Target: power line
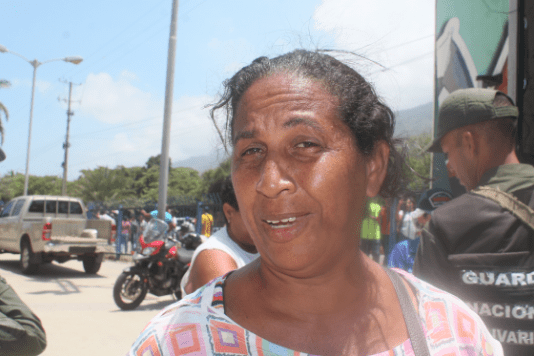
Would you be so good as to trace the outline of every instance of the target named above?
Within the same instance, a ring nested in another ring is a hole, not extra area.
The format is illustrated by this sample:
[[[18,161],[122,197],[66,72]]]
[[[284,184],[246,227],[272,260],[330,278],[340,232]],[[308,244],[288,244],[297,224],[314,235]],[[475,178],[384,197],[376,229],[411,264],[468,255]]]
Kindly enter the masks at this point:
[[[153,6],[150,10],[143,12],[143,14],[124,28],[112,38],[102,45],[98,47],[95,51],[86,57],[85,60],[87,63],[87,60],[93,57],[104,48],[120,37],[125,32],[136,24],[142,19],[159,7],[164,3],[167,3],[167,0],[161,0],[157,5]],[[78,71],[74,72],[76,74],[82,71],[78,67]],[[74,71],[73,67],[67,73]],[[161,16],[158,19],[159,22],[163,16]],[[114,50],[118,49],[116,46]]]
[[[108,153],[105,155],[100,156],[87,161],[75,164],[71,164],[70,167],[75,167],[88,164],[89,163],[96,162],[104,158],[115,157],[113,156],[128,154],[128,152],[116,152],[114,153]],[[193,126],[188,128],[189,130],[187,131],[183,130],[171,137],[176,138],[184,136],[190,132],[194,129],[199,128],[197,127],[205,126],[205,123],[201,123],[201,124]]]
[[[398,45],[396,45],[385,50],[386,51],[387,51],[408,45],[428,38],[436,36],[433,34],[429,35],[428,35],[412,40],[408,41]]]
[[[117,125],[107,128],[95,131],[83,133],[71,136],[72,137],[77,137],[97,134],[103,132],[110,131],[121,128],[134,125],[140,123],[151,121],[157,119],[161,118],[163,117],[159,115],[133,122]],[[173,111],[173,115],[174,114],[190,111],[196,109],[200,106],[194,105],[196,106],[192,106],[179,110]]]
[[[418,56],[413,57],[407,60],[389,67],[385,68],[384,69],[375,71],[369,74],[372,75],[381,72],[385,72],[398,67],[403,66],[412,62],[414,62],[422,59],[430,55],[434,55],[434,51],[431,51]]]

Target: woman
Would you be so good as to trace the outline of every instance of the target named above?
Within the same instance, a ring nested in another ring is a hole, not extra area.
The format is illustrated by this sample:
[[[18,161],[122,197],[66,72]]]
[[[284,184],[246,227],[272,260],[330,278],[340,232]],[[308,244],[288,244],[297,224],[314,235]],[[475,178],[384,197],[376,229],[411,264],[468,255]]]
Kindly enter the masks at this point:
[[[397,222],[398,242],[403,241],[407,239],[412,239],[412,240],[416,238],[416,232],[415,219],[412,213],[414,212],[415,206],[415,201],[413,197],[408,197],[404,200],[400,200],[399,202],[397,214]]]
[[[459,300],[407,274],[401,279],[396,272],[389,273],[358,250],[360,227],[367,198],[380,194],[387,196],[395,192],[400,168],[392,141],[394,122],[391,110],[381,103],[368,83],[352,69],[328,55],[300,50],[272,59],[261,57],[240,71],[225,83],[225,93],[214,109],[226,109],[233,148],[232,179],[243,220],[261,257],[240,269],[214,280],[179,302],[163,310],[145,329],[134,344],[130,355],[145,354],[171,355],[184,353],[213,354],[291,355],[414,355],[413,348],[429,348],[433,355],[456,354],[502,354],[500,344],[494,340],[478,316]]]
[[[124,244],[124,253],[128,253],[129,250],[131,250],[130,239],[130,233],[131,223],[129,220],[129,214],[125,213],[121,224],[121,245]],[[122,247],[121,250],[122,252]]]

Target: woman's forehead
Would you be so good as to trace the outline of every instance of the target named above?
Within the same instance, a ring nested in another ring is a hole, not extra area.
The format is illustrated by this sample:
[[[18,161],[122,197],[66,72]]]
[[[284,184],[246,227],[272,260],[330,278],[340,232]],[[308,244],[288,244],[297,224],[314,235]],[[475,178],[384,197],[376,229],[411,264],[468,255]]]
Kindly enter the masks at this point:
[[[254,103],[259,100],[264,99],[269,99],[275,101],[284,99],[279,96],[281,95],[299,96],[302,100],[316,100],[319,98],[333,101],[337,101],[335,97],[330,94],[323,81],[292,73],[278,72],[261,78],[257,80],[246,90],[238,104],[238,106],[244,101],[248,101]],[[289,96],[288,100],[293,99]]]
[[[276,121],[284,126],[293,126],[288,123],[275,119],[282,118],[279,111],[290,113],[286,119],[292,123],[291,119],[298,116],[300,124],[304,122],[313,126],[312,118],[318,118],[317,113],[321,112],[321,116],[327,116],[339,119],[338,112],[338,99],[325,90],[323,83],[317,80],[289,74],[281,73],[259,79],[244,93],[234,113],[232,132],[234,143],[237,135],[241,135],[240,131],[251,124],[270,125]],[[259,114],[264,119],[266,112],[274,113],[271,120],[258,122],[252,118]],[[330,120],[332,125],[342,124],[341,120]]]

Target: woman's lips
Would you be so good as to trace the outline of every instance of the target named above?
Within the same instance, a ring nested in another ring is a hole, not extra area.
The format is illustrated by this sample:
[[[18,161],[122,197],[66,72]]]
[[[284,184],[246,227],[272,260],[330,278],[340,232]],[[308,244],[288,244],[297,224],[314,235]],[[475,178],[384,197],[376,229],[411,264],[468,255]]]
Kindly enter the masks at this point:
[[[273,241],[278,242],[286,242],[292,240],[300,235],[302,231],[307,226],[308,214],[291,216],[287,215],[282,218],[277,218],[263,219],[265,229],[268,235]]]
[[[279,228],[283,228],[291,226],[292,223],[296,221],[296,217],[289,217],[291,218],[287,218],[279,220],[265,220],[265,222],[267,222],[272,227],[276,229]]]

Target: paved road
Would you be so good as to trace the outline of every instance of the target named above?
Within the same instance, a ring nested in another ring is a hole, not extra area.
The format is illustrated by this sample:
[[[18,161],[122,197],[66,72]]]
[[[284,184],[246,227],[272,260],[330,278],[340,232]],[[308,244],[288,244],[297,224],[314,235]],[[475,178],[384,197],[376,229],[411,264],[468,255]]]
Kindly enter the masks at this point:
[[[112,293],[114,282],[123,269],[132,263],[115,261],[105,261],[97,275],[85,275],[81,261],[69,261],[63,264],[54,263],[41,266],[39,273],[34,276],[25,276],[20,272],[18,255],[0,254],[0,273],[15,290],[24,302],[41,318],[47,334],[47,347],[41,356],[90,356],[125,355],[133,342],[151,318],[160,310],[174,301],[173,296],[158,297],[148,294],[142,305],[133,311],[121,311],[114,303]]]

